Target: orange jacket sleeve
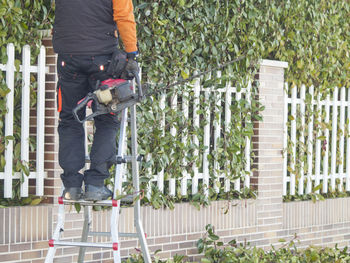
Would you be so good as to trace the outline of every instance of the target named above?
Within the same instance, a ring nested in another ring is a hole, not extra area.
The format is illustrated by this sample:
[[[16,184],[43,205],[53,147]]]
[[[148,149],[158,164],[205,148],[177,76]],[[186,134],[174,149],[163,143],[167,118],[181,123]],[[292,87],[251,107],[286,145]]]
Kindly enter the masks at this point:
[[[114,20],[116,21],[119,33],[123,42],[126,52],[132,52],[137,51],[137,46],[136,25],[135,20],[133,12],[133,7],[132,0],[113,0],[113,12]]]

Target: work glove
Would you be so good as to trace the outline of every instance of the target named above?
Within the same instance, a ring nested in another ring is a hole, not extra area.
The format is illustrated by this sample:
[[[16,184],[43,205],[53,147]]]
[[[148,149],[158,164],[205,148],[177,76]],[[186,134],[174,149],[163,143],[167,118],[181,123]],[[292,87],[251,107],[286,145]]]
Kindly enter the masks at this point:
[[[138,74],[139,72],[139,68],[137,60],[137,53],[132,52],[127,54],[127,61],[124,72],[122,75],[122,78],[125,79],[131,80],[134,78],[134,74]]]

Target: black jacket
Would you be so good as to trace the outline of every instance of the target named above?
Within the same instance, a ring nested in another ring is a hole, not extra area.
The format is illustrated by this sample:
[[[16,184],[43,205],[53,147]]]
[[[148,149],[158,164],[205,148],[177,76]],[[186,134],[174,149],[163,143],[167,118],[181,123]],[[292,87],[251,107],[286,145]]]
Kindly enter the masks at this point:
[[[53,31],[53,47],[55,52],[61,54],[69,54],[92,55],[109,54],[113,52],[117,45],[117,39],[115,35],[116,29],[116,24],[113,18],[113,5],[112,0],[55,0],[55,19]]]

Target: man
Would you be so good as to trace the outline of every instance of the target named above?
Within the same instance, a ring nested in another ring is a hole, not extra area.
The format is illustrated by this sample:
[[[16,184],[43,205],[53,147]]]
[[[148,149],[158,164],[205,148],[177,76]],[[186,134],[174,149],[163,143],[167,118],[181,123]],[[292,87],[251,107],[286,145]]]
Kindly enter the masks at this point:
[[[82,98],[86,96],[88,92],[94,89],[97,81],[110,78],[107,71],[113,53],[117,48],[118,39],[117,28],[122,40],[127,56],[125,71],[127,75],[138,70],[136,58],[137,52],[136,26],[134,18],[132,0],[56,0],[55,7],[55,20],[53,30],[53,44],[54,50],[58,55],[57,68],[58,74],[57,97],[59,116],[58,132],[59,136],[59,163],[64,172],[61,176],[64,186],[63,198],[77,200],[82,197],[86,200],[94,201],[107,199],[112,196],[112,192],[104,185],[104,180],[109,177],[109,169],[116,154],[116,137],[119,126],[117,116],[109,114],[101,115],[94,119],[95,131],[93,143],[90,154],[91,166],[84,174],[78,172],[85,166],[85,159],[84,130],[82,125],[73,118],[72,110]],[[82,186],[83,180],[85,185],[85,192],[83,195]],[[85,111],[80,113],[81,120],[85,115]]]

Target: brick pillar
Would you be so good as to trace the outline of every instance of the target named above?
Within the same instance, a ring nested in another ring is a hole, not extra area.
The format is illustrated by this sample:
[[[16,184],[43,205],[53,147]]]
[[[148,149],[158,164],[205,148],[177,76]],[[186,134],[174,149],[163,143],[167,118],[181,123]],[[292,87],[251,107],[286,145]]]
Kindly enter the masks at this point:
[[[284,122],[283,118],[284,102],[284,69],[288,67],[288,63],[284,62],[268,60],[262,60],[260,66],[259,76],[258,100],[265,108],[261,113],[262,117],[262,121],[255,122],[255,134],[253,140],[253,145],[256,158],[253,163],[257,171],[254,173],[258,194],[257,199],[257,218],[258,232],[264,232],[264,238],[270,241],[269,243],[276,242],[278,231],[282,229],[282,218],[283,214],[282,199],[282,191],[283,159],[282,155],[283,147],[283,126]]]
[[[48,36],[43,39],[42,43],[46,49],[46,65],[49,69],[49,71],[46,75],[46,88],[45,115],[45,170],[48,175],[47,179],[45,179],[45,189],[44,193],[47,198],[45,202],[52,203],[54,197],[60,194],[61,182],[60,177],[61,169],[58,164],[58,135],[57,130],[58,118],[58,114],[56,104],[56,85],[57,81],[56,66],[57,55],[53,52],[52,41],[51,37],[49,33],[47,33]]]

